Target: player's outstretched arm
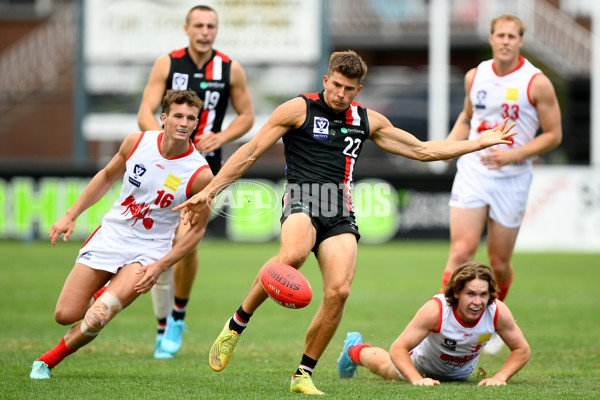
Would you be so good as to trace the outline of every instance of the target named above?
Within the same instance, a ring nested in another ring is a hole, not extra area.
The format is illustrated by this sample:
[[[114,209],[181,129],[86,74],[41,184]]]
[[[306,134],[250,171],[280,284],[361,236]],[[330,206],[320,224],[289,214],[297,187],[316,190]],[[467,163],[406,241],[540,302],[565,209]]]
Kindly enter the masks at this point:
[[[125,165],[127,157],[133,149],[142,134],[137,134],[129,135],[123,142],[118,152],[104,168],[95,175],[72,206],[67,211],[64,216],[52,225],[49,230],[48,235],[52,245],[54,247],[60,235],[64,234],[63,240],[67,241],[75,228],[75,222],[80,214],[99,201],[118,180],[122,178],[125,171]]]
[[[371,127],[370,139],[381,148],[388,152],[421,161],[428,161],[443,160],[452,158],[499,144],[510,144],[509,138],[517,133],[510,130],[517,124],[507,124],[508,119],[504,120],[502,124],[492,129],[484,131],[477,140],[465,140],[457,141],[453,140],[433,141],[422,142],[411,134],[393,126],[384,116],[372,110],[368,110],[369,120]]]
[[[434,300],[430,300],[422,306],[405,329],[392,345],[390,349],[390,357],[393,363],[407,381],[414,385],[431,386],[441,384],[438,380],[423,377],[414,366],[410,357],[409,352],[425,339],[430,332],[436,329],[439,319],[440,309],[438,303]]]
[[[508,308],[504,303],[497,301],[498,309],[497,332],[511,351],[507,359],[499,371],[490,378],[485,379],[479,382],[479,386],[484,386],[505,385],[509,378],[515,374],[528,362],[531,353],[529,345]]]
[[[174,208],[173,212],[181,210],[181,217],[184,223],[190,223],[195,224],[197,220],[196,214],[201,212],[211,204],[215,197],[228,186],[239,178],[276,142],[289,130],[302,124],[306,116],[306,104],[302,98],[294,98],[281,105],[274,111],[269,119],[253,139],[239,148],[227,161],[209,185],[203,190],[184,203]]]

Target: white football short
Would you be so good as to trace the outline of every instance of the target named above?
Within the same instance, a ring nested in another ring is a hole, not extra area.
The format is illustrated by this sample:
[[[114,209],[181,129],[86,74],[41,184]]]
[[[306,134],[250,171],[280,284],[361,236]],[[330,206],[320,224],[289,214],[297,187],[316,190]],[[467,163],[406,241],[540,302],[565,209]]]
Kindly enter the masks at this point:
[[[114,274],[123,266],[138,262],[142,265],[146,265],[156,261],[165,256],[172,248],[172,241],[154,241],[128,237],[112,237],[113,235],[107,234],[105,229],[101,226],[92,235],[83,246],[80,250],[76,262],[83,264],[91,268],[110,272]]]
[[[505,177],[488,177],[471,170],[467,172],[459,170],[455,176],[449,203],[450,207],[470,209],[489,206],[488,214],[491,219],[508,228],[516,228],[520,226],[523,220],[532,178],[532,174],[528,173]]]

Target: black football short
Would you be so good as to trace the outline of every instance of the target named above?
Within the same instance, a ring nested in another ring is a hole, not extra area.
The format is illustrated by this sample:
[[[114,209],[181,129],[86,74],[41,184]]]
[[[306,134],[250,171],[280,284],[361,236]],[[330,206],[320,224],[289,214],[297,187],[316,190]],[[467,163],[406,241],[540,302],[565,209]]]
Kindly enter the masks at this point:
[[[322,184],[314,183],[302,184],[288,183],[282,201],[282,216],[280,220],[281,224],[292,214],[302,213],[310,217],[316,232],[316,241],[312,250],[315,255],[321,242],[331,237],[346,233],[351,233],[355,235],[358,242],[360,236],[351,204],[346,197],[343,190],[332,184]]]

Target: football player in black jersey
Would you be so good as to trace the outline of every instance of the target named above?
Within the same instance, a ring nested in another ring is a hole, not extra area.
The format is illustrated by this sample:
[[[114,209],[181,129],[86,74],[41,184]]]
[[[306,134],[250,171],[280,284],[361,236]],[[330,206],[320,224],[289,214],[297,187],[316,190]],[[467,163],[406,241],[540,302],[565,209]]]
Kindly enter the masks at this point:
[[[195,146],[206,158],[215,175],[221,167],[221,146],[240,137],[252,127],[254,120],[254,113],[242,65],[212,47],[218,32],[218,17],[216,11],[210,7],[201,5],[194,7],[188,12],[184,27],[185,32],[189,39],[188,47],[176,50],[157,59],[144,92],[138,113],[138,123],[141,131],[162,129],[155,116],[166,89],[194,90],[205,103],[199,115],[198,127],[192,136]],[[198,266],[197,248],[164,274],[152,290],[152,295],[155,314],[158,320],[158,329],[154,356],[161,359],[170,358],[180,349],[182,332],[185,328],[184,319],[186,308]],[[221,130],[221,126],[229,101],[237,115],[225,129]],[[187,227],[180,227],[177,232],[177,236],[183,235]]]
[[[351,186],[354,163],[359,156],[364,140],[369,139],[388,152],[423,161],[443,160],[501,143],[509,143],[514,124],[507,126],[507,119],[498,127],[483,132],[478,140],[452,141],[421,141],[411,134],[393,126],[386,117],[375,111],[366,109],[354,100],[362,88],[361,82],[367,71],[367,66],[353,50],[332,53],[327,74],[323,79],[324,92],[299,96],[280,105],[255,137],[232,155],[208,187],[174,210],[181,210],[185,223],[193,224],[197,213],[206,208],[220,191],[239,178],[279,139],[283,139],[287,166],[286,172],[288,183],[284,199],[280,251],[266,263],[278,262],[300,268],[311,252],[315,253],[322,273],[324,298],[307,331],[304,353],[291,382],[291,391],[309,394],[323,394],[312,382],[312,372],[339,325],[356,268],[358,231],[352,210]],[[209,360],[212,369],[219,371],[226,366],[243,330],[254,312],[267,298],[258,275],[247,296],[240,307],[228,321],[211,349]]]

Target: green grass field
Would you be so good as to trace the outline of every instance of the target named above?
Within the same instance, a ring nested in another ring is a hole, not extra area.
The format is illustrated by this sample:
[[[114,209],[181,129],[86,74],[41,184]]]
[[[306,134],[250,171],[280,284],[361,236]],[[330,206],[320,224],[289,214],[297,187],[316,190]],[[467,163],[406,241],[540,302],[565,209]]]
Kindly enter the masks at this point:
[[[59,243],[54,249],[46,242],[25,243],[9,241],[0,242],[2,279],[0,283],[0,356],[1,360],[0,399],[286,399],[301,396],[289,392],[289,381],[302,356],[305,331],[320,302],[322,285],[316,262],[312,256],[302,270],[313,286],[314,301],[303,310],[287,310],[268,300],[255,314],[226,370],[215,374],[208,365],[208,349],[228,318],[238,308],[261,264],[277,251],[278,243],[245,244],[208,240],[200,244],[200,268],[186,318],[190,333],[184,335],[184,346],[174,359],[159,361],[152,358],[155,328],[150,296],[144,295],[112,321],[96,340],[65,360],[53,370],[51,380],[34,381],[29,378],[30,366],[42,353],[55,346],[67,329],[53,321],[55,303],[81,243]],[[437,387],[416,387],[403,383],[385,381],[361,368],[353,380],[342,380],[337,377],[336,362],[347,331],[360,331],[367,343],[388,348],[416,311],[439,288],[440,276],[446,259],[448,243],[403,241],[374,246],[360,245],[358,269],[344,317],[338,331],[315,369],[314,382],[331,399],[588,399],[600,397],[600,254],[515,254],[516,277],[507,302],[532,348],[531,361],[504,387],[477,387],[478,377],[496,372],[508,353],[506,347],[497,357],[482,356],[475,376],[465,383],[447,383]],[[476,259],[487,263],[483,250]]]

